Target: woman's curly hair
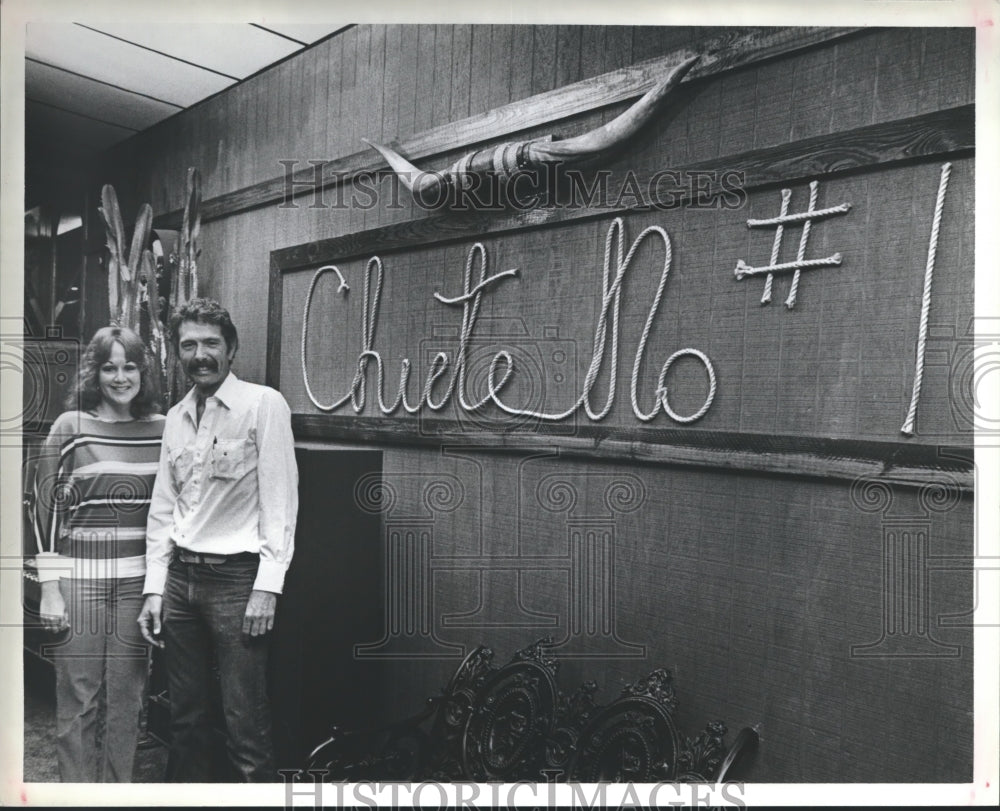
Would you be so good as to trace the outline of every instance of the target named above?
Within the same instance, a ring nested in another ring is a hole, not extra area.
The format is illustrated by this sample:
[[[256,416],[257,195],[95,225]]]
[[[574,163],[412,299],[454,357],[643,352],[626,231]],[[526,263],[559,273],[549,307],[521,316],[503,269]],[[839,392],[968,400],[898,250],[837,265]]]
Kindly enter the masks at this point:
[[[146,347],[141,338],[132,330],[124,327],[108,326],[97,331],[89,343],[82,358],[76,384],[66,401],[67,408],[71,410],[92,411],[100,404],[102,397],[99,384],[100,367],[109,359],[115,342],[122,346],[127,361],[135,362],[141,372],[139,392],[129,405],[133,418],[140,418],[160,412],[159,388]]]

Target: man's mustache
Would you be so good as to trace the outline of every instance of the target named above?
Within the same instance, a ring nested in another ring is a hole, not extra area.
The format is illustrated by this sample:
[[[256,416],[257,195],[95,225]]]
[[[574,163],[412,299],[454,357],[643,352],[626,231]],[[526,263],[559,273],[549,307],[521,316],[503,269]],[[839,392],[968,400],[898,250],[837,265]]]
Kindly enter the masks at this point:
[[[192,372],[205,370],[210,371],[217,371],[218,367],[216,363],[211,361],[207,361],[203,362],[190,362],[187,368]]]

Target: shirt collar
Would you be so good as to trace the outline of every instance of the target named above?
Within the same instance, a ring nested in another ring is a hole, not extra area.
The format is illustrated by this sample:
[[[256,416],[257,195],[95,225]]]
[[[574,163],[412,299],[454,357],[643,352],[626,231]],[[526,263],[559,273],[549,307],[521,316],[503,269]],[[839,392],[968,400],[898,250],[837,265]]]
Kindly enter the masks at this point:
[[[225,379],[212,397],[217,398],[222,405],[231,410],[233,405],[238,400],[237,393],[240,381],[231,370]],[[197,387],[193,386],[179,404],[181,411],[189,417],[193,423],[197,423],[196,413],[197,401]]]
[[[214,395],[226,408],[231,410],[233,406],[238,400],[237,393],[239,386],[239,380],[231,370]]]

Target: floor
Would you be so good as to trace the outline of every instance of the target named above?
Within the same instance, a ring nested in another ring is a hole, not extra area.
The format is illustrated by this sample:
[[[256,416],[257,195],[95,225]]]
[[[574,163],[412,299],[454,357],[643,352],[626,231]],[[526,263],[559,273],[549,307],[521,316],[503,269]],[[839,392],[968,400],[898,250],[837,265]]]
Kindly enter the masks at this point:
[[[54,689],[54,676],[51,666],[29,653],[24,654],[24,782],[59,782],[59,777],[54,744],[55,712]],[[145,783],[163,783],[167,755],[166,748],[153,740],[148,747],[140,748],[137,753],[132,782]]]

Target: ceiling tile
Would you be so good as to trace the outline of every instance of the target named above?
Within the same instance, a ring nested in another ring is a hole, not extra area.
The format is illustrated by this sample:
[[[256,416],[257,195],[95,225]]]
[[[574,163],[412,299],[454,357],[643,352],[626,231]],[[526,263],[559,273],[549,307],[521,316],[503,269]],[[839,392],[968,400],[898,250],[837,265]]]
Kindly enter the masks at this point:
[[[244,78],[300,49],[299,45],[289,40],[248,24],[167,24],[151,25],[101,23],[90,26],[103,32],[240,79]]]
[[[95,79],[183,106],[188,106],[235,83],[231,79],[150,51],[74,24],[53,24],[29,23],[27,27],[25,55],[33,59],[91,77]]]

